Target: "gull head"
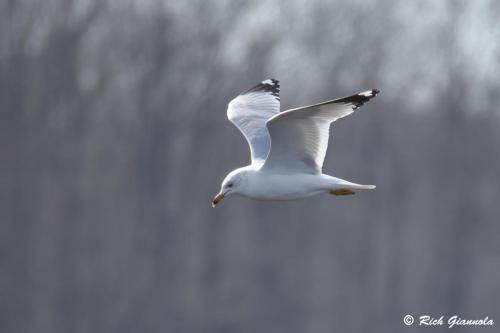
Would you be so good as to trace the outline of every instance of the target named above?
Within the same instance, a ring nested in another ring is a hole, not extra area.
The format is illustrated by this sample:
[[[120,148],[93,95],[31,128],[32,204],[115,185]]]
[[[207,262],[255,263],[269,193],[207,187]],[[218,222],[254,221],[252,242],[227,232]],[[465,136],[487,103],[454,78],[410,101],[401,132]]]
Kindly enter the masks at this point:
[[[246,171],[243,167],[232,171],[226,176],[221,185],[220,191],[214,198],[212,202],[212,208],[215,208],[217,204],[221,201],[227,196],[231,194],[237,194],[241,193],[241,191],[245,183],[246,177]]]

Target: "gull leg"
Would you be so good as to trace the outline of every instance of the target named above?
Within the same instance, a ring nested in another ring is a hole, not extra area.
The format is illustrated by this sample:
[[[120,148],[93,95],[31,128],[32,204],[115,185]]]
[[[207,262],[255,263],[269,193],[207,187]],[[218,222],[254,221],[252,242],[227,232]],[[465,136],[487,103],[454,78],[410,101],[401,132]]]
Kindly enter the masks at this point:
[[[337,189],[333,189],[329,191],[330,194],[337,195],[351,195],[355,194],[355,192],[348,188],[339,188]]]

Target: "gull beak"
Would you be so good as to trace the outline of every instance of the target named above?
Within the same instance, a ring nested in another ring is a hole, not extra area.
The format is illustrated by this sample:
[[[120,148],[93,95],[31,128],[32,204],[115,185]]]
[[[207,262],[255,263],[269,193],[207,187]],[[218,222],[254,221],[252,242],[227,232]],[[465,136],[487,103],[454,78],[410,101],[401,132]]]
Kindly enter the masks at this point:
[[[211,208],[215,208],[218,203],[223,200],[224,196],[224,194],[220,193],[216,195],[213,200],[211,206],[213,207]]]

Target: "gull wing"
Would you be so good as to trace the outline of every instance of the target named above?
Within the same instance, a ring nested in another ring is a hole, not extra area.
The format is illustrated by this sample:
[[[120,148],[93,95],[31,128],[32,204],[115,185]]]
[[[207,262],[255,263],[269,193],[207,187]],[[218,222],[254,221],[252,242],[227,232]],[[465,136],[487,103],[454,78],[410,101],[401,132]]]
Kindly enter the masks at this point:
[[[371,90],[354,95],[309,106],[288,110],[273,116],[266,124],[269,130],[271,139],[271,149],[262,169],[283,173],[294,172],[303,173],[320,174],[328,144],[330,124],[336,120],[348,115],[378,94],[379,90]]]
[[[273,79],[269,79],[262,82],[250,89],[242,93],[231,101],[228,106],[227,113],[228,118],[242,133],[246,139],[250,147],[252,164],[260,165],[265,161],[270,149],[270,138],[266,123],[269,119],[279,113],[280,107],[280,102],[279,91],[280,85],[278,80]]]

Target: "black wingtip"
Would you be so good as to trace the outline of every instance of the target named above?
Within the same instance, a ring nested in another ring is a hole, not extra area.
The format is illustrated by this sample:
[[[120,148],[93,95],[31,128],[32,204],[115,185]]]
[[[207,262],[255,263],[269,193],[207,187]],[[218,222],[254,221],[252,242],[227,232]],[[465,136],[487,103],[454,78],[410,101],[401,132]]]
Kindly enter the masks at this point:
[[[353,104],[353,107],[356,109],[360,107],[365,103],[374,98],[379,92],[380,94],[380,90],[376,89],[372,89],[372,90],[365,91],[351,96],[346,97],[336,100],[336,102],[338,102],[346,104]]]
[[[279,97],[280,89],[280,85],[279,80],[272,78],[263,81],[246,91],[241,94],[242,95],[252,92],[257,92],[261,91],[266,92],[270,92],[271,94],[272,95],[276,97],[279,102],[280,98],[280,95]]]

